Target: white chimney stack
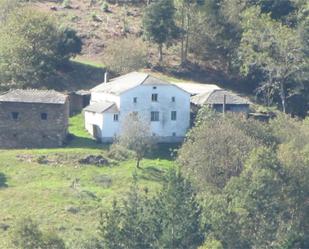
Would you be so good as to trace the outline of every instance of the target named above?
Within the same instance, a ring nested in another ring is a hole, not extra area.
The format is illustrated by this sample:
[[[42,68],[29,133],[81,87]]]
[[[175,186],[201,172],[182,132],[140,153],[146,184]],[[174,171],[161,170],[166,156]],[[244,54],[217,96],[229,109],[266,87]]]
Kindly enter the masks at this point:
[[[104,83],[107,83],[108,81],[108,72],[106,71],[104,75]]]

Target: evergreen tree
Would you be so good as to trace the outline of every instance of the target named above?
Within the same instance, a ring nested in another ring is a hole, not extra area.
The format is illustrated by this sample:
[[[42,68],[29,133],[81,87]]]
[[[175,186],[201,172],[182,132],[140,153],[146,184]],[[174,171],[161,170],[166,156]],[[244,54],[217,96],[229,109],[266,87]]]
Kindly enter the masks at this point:
[[[114,202],[112,209],[105,214],[101,222],[100,232],[104,248],[109,249],[139,249],[156,248],[155,246],[157,239],[158,232],[160,228],[156,219],[160,220],[160,218],[152,215],[152,210],[155,208],[146,197],[140,194],[135,181],[126,199],[122,203],[122,208]]]
[[[169,45],[172,41],[172,40],[178,36],[178,32],[179,30],[175,24],[174,18],[175,12],[174,3],[173,5],[173,0],[159,0],[150,4],[147,8],[144,14],[143,21],[143,27],[145,34],[146,38],[150,41],[158,44],[159,52],[159,61],[162,62],[163,58],[163,44]]]
[[[179,249],[185,249],[196,248],[202,243],[203,239],[201,228],[201,209],[196,199],[195,193],[189,181],[188,181],[182,176],[180,172],[175,172],[174,170],[169,172],[168,182],[164,185],[157,199],[157,208],[161,209],[162,225],[162,234],[160,238],[160,248]]]
[[[124,201],[122,207],[114,204],[111,210],[105,214],[101,223],[100,232],[104,248],[109,249],[154,249],[158,248],[181,249],[186,249],[197,248],[202,242],[203,237],[201,227],[201,210],[196,198],[191,184],[178,173],[171,171],[168,178],[167,182],[156,196],[151,198],[140,194],[135,183],[130,192]]]

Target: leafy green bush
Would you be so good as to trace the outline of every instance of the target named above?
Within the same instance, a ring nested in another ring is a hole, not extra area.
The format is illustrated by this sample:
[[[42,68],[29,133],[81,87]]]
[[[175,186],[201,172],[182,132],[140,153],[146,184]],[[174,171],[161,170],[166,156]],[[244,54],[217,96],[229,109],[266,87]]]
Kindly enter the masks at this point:
[[[108,45],[105,51],[103,59],[103,63],[107,66],[109,70],[117,73],[122,74],[141,69],[147,67],[147,50],[144,42],[139,39],[135,37],[131,37],[123,39],[115,40]]]
[[[104,12],[108,12],[109,10],[109,6],[107,2],[103,2],[101,6],[101,10]]]

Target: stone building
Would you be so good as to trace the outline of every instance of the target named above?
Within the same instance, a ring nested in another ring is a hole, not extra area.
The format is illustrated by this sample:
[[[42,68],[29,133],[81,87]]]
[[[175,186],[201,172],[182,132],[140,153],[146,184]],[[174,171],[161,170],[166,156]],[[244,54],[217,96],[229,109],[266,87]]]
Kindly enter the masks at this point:
[[[68,131],[69,105],[68,97],[55,91],[45,90],[47,91],[37,90],[12,90],[1,95],[0,96],[0,148],[32,148],[53,147],[62,146],[66,139]]]

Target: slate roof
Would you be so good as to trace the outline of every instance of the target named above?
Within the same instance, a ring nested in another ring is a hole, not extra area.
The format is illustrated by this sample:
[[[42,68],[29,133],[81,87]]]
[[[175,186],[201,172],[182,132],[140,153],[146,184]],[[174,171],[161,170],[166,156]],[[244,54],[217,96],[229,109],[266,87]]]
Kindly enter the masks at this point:
[[[162,80],[146,73],[134,72],[132,72],[125,75],[115,78],[110,81],[106,83],[103,83],[95,87],[90,90],[92,92],[103,92],[112,94],[119,95],[131,89],[140,85],[171,85],[171,83]],[[184,91],[186,90],[179,88]]]
[[[191,98],[191,102],[197,105],[210,104],[223,104],[224,100],[224,94],[226,97],[226,104],[243,105],[247,105],[251,103],[246,99],[230,91],[225,90],[221,89],[215,89],[215,90],[196,95]]]
[[[15,89],[17,90],[11,90],[1,95],[0,96],[0,102],[13,102],[28,103],[32,103],[53,104],[63,104],[65,103],[67,99],[67,95],[57,92],[53,90],[41,90],[29,89],[25,90],[19,89]]]
[[[119,112],[119,111],[115,103],[106,101],[101,101],[103,102],[92,103],[92,104],[88,106],[83,109],[85,111],[97,113],[103,113],[108,112],[115,113]]]

